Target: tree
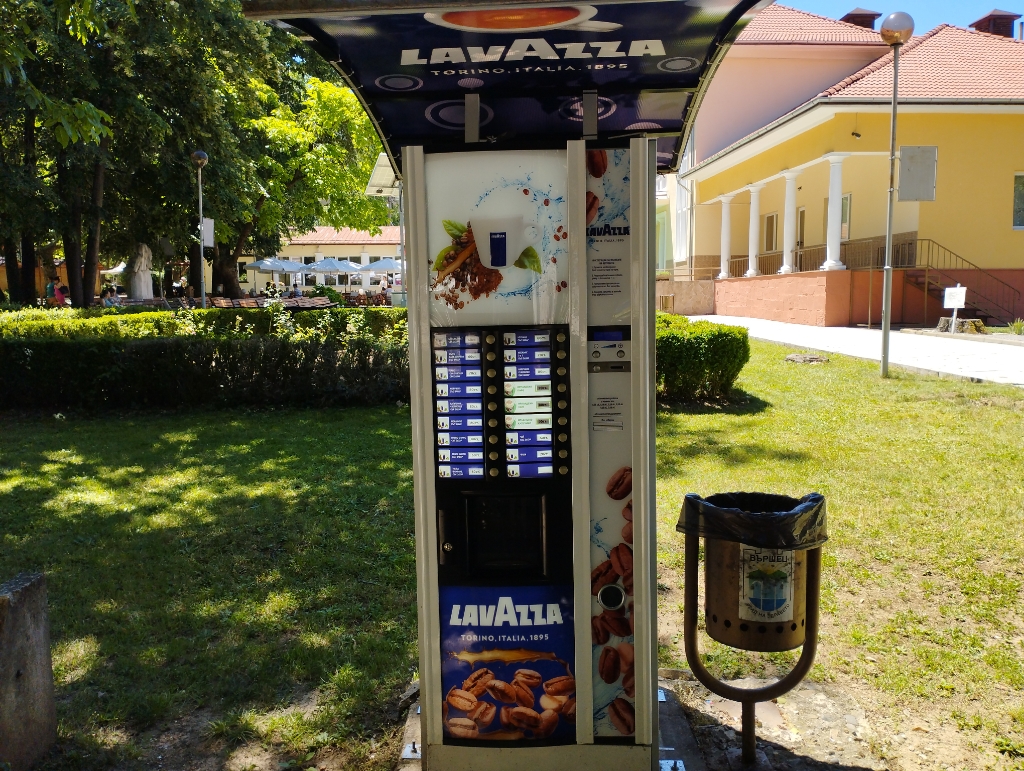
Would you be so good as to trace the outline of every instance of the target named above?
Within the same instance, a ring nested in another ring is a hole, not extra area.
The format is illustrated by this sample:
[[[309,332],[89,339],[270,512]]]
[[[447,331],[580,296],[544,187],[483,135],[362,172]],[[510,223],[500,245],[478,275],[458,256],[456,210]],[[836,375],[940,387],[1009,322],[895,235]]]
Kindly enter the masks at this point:
[[[317,78],[310,78],[302,90],[302,99],[296,110],[267,85],[252,84],[266,113],[249,121],[250,142],[265,148],[258,168],[257,197],[248,201],[245,217],[228,225],[234,240],[233,249],[219,249],[214,259],[214,283],[223,284],[226,295],[241,296],[235,265],[248,247],[259,257],[278,253],[281,242],[293,232],[306,232],[318,224],[378,231],[380,224],[389,221],[386,203],[381,199],[367,197],[363,191],[381,148],[368,117],[350,90]]]
[[[98,6],[68,6],[96,16],[88,26],[73,27],[75,13],[33,0],[18,1],[28,12],[35,49],[13,55],[0,35],[0,62],[21,61],[0,93],[0,124],[0,216],[0,242],[21,240],[23,279],[34,278],[36,245],[61,240],[74,305],[90,303],[100,254],[128,261],[152,254],[155,268],[165,259],[163,249],[153,249],[159,240],[172,245],[175,253],[189,254],[195,276],[203,259],[197,244],[195,171],[188,158],[193,149],[205,149],[212,161],[204,171],[205,210],[217,223],[217,249],[211,250],[216,280],[231,294],[239,294],[235,263],[244,253],[273,254],[290,232],[304,232],[319,223],[371,228],[388,220],[384,204],[361,193],[380,148],[372,127],[353,95],[333,82],[334,72],[298,40],[278,29],[243,18],[232,0],[106,0]],[[27,84],[48,101],[99,116],[99,128],[90,134],[64,112],[22,99]],[[46,26],[61,17],[65,23]]]

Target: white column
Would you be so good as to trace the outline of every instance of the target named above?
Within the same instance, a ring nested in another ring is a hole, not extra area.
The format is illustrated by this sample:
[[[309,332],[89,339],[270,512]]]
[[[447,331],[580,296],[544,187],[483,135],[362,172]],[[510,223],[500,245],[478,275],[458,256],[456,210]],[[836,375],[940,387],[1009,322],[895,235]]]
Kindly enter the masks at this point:
[[[758,267],[758,258],[760,238],[760,192],[765,184],[755,184],[747,188],[750,194],[750,207],[748,241],[748,270],[745,274],[746,278],[760,275]]]
[[[783,173],[785,178],[785,190],[783,224],[783,264],[780,269],[779,273],[784,274],[794,273],[795,269],[796,221],[796,208],[797,179],[800,173],[799,171],[788,171]]]
[[[821,270],[842,270],[846,268],[841,259],[841,228],[843,187],[842,176],[842,164],[845,159],[845,155],[834,154],[828,157],[830,164],[829,193],[827,219],[826,242],[826,262],[821,266]]]
[[[721,271],[717,278],[722,279],[730,278],[731,242],[731,209],[730,205],[734,195],[725,195],[720,198],[722,205],[721,243],[720,260],[720,265]]]

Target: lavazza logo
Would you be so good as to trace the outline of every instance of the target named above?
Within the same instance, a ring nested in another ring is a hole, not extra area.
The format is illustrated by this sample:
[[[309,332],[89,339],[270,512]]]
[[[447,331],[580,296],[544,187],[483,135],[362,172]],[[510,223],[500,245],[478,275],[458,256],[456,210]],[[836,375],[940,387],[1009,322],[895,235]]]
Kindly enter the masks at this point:
[[[499,597],[497,605],[452,605],[449,626],[500,627],[506,624],[512,627],[559,625],[564,624],[559,605],[554,603],[546,604],[516,605],[511,597]]]
[[[663,57],[667,54],[662,40],[637,40],[629,42],[625,50],[623,41],[604,41],[550,44],[543,38],[515,39],[511,45],[480,47],[472,46],[435,48],[431,50],[429,58],[421,54],[421,49],[402,49],[400,65],[404,66],[477,64],[523,62],[528,60],[570,62],[556,67],[540,66],[469,68],[442,72],[445,74],[463,74],[502,73],[509,71],[574,71],[580,69],[598,69],[626,67],[626,63],[608,61],[599,63],[584,62],[591,59],[608,60],[628,58]],[[438,70],[431,73],[438,75],[443,71]]]

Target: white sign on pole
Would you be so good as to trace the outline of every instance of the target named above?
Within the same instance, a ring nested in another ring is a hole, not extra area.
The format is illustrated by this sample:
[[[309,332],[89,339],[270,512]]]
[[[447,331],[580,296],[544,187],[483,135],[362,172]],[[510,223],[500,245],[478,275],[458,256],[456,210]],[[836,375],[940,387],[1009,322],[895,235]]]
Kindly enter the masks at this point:
[[[209,218],[203,218],[202,235],[202,246],[212,248],[215,246],[214,227],[214,220]]]
[[[957,287],[950,287],[945,289],[944,294],[944,308],[949,309],[963,309],[966,304],[966,287],[961,287],[958,283]]]
[[[936,201],[937,160],[937,146],[901,146],[899,158],[899,175],[898,196],[900,201]]]

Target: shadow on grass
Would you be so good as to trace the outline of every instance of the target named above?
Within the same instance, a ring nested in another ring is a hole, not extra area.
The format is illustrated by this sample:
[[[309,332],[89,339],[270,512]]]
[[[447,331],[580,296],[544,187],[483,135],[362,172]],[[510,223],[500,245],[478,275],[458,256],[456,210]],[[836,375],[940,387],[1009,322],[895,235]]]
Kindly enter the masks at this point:
[[[739,415],[754,415],[764,412],[773,405],[759,397],[739,389],[733,389],[728,399],[718,402],[674,402],[659,398],[658,403],[659,413],[674,414],[707,415],[716,414]]]
[[[287,704],[297,689],[322,686],[319,710],[296,735],[338,744],[375,734],[398,720],[396,701],[416,664],[415,567],[408,411],[378,408],[340,411],[284,411],[267,414],[137,417],[115,421],[4,421],[0,451],[0,560],[5,578],[22,571],[46,570],[63,745],[48,768],[96,768],[139,758],[133,736],[159,722],[202,706],[216,711]]]

